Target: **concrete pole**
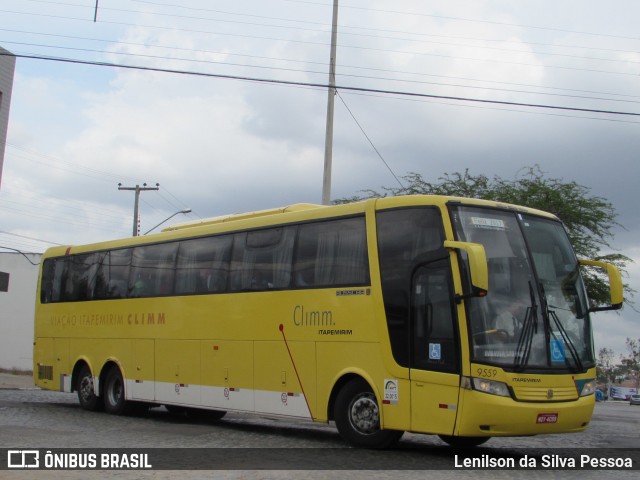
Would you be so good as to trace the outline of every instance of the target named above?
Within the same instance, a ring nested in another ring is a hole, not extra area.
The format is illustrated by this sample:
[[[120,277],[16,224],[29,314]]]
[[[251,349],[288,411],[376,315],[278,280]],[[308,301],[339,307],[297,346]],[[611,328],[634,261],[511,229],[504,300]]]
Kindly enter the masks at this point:
[[[333,144],[333,130],[334,102],[336,91],[335,85],[336,55],[338,12],[338,0],[334,0],[333,5],[333,13],[331,43],[330,64],[328,98],[326,126],[325,145],[324,168],[323,181],[322,204],[329,205],[331,201],[332,148]]]
[[[159,185],[157,182],[155,187],[148,187],[145,182],[141,188],[138,184],[134,187],[122,187],[121,184],[118,184],[118,190],[122,190],[135,191],[134,213],[133,222],[133,229],[132,236],[138,236],[139,234],[138,228],[139,206],[139,197],[141,191],[159,190]]]

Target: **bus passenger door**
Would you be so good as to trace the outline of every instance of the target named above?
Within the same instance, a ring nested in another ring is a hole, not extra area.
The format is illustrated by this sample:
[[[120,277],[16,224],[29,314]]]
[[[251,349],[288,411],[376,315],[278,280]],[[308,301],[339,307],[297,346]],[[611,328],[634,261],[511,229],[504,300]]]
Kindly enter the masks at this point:
[[[460,360],[450,263],[448,258],[423,264],[415,270],[412,281],[411,306],[410,362],[411,394],[411,427],[412,431],[452,435],[457,412],[460,377]]]

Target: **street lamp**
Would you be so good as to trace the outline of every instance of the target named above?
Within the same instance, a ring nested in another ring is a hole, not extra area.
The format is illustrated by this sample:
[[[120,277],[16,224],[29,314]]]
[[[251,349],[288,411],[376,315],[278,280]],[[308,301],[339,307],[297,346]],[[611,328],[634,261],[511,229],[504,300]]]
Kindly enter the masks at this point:
[[[148,234],[149,233],[178,214],[187,214],[189,213],[193,210],[189,208],[176,212],[155,226],[143,234],[144,235]]]

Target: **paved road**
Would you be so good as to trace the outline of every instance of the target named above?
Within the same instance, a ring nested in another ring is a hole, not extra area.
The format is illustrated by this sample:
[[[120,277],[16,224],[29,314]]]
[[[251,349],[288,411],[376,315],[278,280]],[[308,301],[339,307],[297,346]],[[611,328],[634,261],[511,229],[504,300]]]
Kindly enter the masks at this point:
[[[278,418],[259,418],[251,415],[230,413],[221,421],[198,423],[184,416],[171,415],[163,408],[152,409],[148,414],[134,417],[118,417],[81,410],[75,395],[31,389],[6,389],[12,384],[0,378],[0,411],[0,448],[162,448],[189,447],[262,449],[266,447],[277,450],[242,450],[248,469],[268,456],[277,457],[286,449],[293,464],[276,460],[275,468],[301,468],[310,457],[307,449],[334,454],[330,464],[346,452],[345,462],[353,451],[346,448],[333,426]],[[516,438],[492,438],[480,452],[497,457],[503,452],[519,455],[547,451],[554,448],[598,449],[607,448],[634,448],[640,446],[640,407],[630,405],[626,402],[598,403],[592,423],[585,433]],[[513,478],[515,471],[474,471],[465,469],[452,471],[386,471],[362,472],[274,471],[178,472],[182,478],[341,478],[345,476],[362,478]],[[405,434],[399,446],[402,451],[362,453],[372,461],[397,468],[400,461],[406,461],[420,469],[427,465],[451,467],[452,463],[451,453],[436,436]],[[550,471],[519,471],[528,478],[605,478],[629,477],[629,472]],[[21,476],[22,472],[0,471],[1,478],[87,478],[88,472],[31,472],[29,477]],[[174,478],[177,472],[156,471],[152,472],[110,472],[111,478]]]

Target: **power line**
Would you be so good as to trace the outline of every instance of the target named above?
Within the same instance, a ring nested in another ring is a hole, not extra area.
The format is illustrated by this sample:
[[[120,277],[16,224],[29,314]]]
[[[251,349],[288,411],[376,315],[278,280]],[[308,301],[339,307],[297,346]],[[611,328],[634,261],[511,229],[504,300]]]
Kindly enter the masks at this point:
[[[21,238],[35,241],[39,242],[46,243],[58,246],[62,246],[62,244],[45,240],[40,239],[28,236],[17,234],[1,230],[0,229],[0,234],[3,234],[17,237]],[[5,248],[7,247],[2,247]]]
[[[380,159],[400,186],[403,191],[407,189],[406,188],[386,161],[371,139],[355,116],[341,95],[339,91],[336,91],[337,95],[340,99],[350,115],[365,137]]]
[[[12,148],[29,154],[24,156],[14,153],[13,155],[24,160],[37,163],[49,167],[59,169],[79,175],[107,182],[111,182],[108,177],[135,182],[139,181],[134,178],[116,174],[88,167],[71,162],[65,161],[57,157],[48,155],[10,143],[6,144]],[[122,220],[122,213],[113,210],[102,208],[102,204],[98,204],[91,207],[92,212],[100,212],[100,218],[104,219],[107,217],[118,220]],[[172,197],[174,201],[184,206],[179,207],[173,202],[159,192],[159,196],[169,205],[176,210],[182,210],[186,208],[184,203],[164,187],[165,192]],[[73,219],[77,218],[78,208],[74,205],[66,205],[62,207],[73,211]],[[21,203],[5,199],[2,203],[15,205],[19,207],[25,207]],[[65,204],[70,203],[68,198],[62,198],[49,196]],[[51,160],[56,163],[50,163],[43,161],[36,160],[30,156],[41,157],[46,160]],[[158,210],[154,206],[146,202],[141,199],[142,202],[148,205],[151,209]],[[83,170],[91,173],[83,173]],[[14,208],[13,211],[20,211]],[[62,213],[59,207],[58,212]]]
[[[8,41],[1,41],[10,44],[41,47],[56,49],[100,53],[112,53],[127,56],[158,59],[175,60],[188,62],[273,70],[317,74],[323,74],[327,72],[289,68],[206,60],[124,52],[117,52],[84,48],[60,46],[22,42]],[[343,72],[340,77],[346,77],[388,81],[476,89],[491,90],[507,92],[551,96],[556,96],[594,100],[602,100],[615,102],[640,103],[640,101],[619,98],[619,99],[560,93],[535,92],[522,90],[503,88],[435,82],[430,81],[383,77],[378,76],[349,74]],[[171,46],[144,44],[132,42],[117,42],[118,44],[166,49],[199,53],[217,54],[222,52],[182,48]],[[408,72],[350,65],[338,64],[341,68],[390,72],[398,74],[429,76],[447,78],[458,78],[431,74],[425,74],[418,72]],[[327,66],[326,62],[315,62],[300,60],[231,53],[225,52],[226,55],[288,62],[317,64]],[[110,40],[31,32],[21,32],[0,28],[0,31],[5,31],[55,37],[111,43]],[[606,92],[583,91],[574,89],[563,89],[552,87],[543,87],[524,84],[524,86],[598,94],[635,98],[635,96]],[[509,82],[501,82],[464,78],[463,80],[511,85],[520,85]]]
[[[398,14],[413,17],[417,16],[457,21],[541,30],[557,31],[592,36],[598,36],[631,40],[638,40],[640,37],[623,36],[609,33],[580,31],[562,28],[536,25],[528,25],[505,22],[431,14],[418,12],[380,9],[350,5],[341,5],[341,9],[349,9],[363,11]],[[302,21],[298,19],[290,19],[279,17],[232,12],[224,10],[194,7],[176,4],[139,0],[131,0],[135,2],[155,6],[175,8],[192,11],[206,12],[226,15],[292,22],[329,27],[331,25],[323,22]],[[207,21],[216,20],[211,18],[176,14],[172,13],[153,12],[109,7],[101,7],[100,10],[106,11],[130,13],[141,13],[149,15],[178,17],[194,20],[203,20]],[[43,0],[22,0],[31,2],[59,6],[68,6],[87,9],[95,12],[96,6]],[[255,24],[235,21],[236,23],[283,28],[293,28],[307,30],[297,26],[292,27],[279,25]],[[309,1],[283,0],[299,3],[313,4],[325,7],[331,6],[329,4]],[[355,28],[364,30],[385,31],[380,29],[346,26],[340,28]],[[421,33],[396,31],[394,33],[406,33],[418,35],[425,35]],[[93,21],[95,22],[95,15]]]
[[[37,266],[41,264],[39,263],[35,263],[30,259],[28,258],[28,254],[23,252],[23,251],[10,247],[4,246],[0,246],[1,249],[5,249],[13,251],[18,253],[23,256],[26,260],[34,266]]]
[[[186,207],[186,204],[185,204],[163,186],[163,189],[165,193],[166,193],[175,200],[178,204],[182,204],[182,206],[177,206],[174,202],[167,198],[163,195],[163,192],[158,192],[158,195],[168,204],[173,208],[176,210],[183,210],[190,207]],[[197,217],[198,215],[193,212],[190,213],[194,213]]]
[[[412,80],[349,74],[343,72],[340,77],[348,77],[423,84],[498,91],[514,93],[521,93],[537,95],[554,96],[594,100],[600,100],[630,103],[640,103],[636,100],[629,100],[633,98],[640,98],[640,96],[611,92],[555,87],[464,77],[453,76],[419,72],[413,72],[343,64],[336,64],[341,68],[382,72],[387,72],[424,77],[429,77],[476,82],[487,84],[508,85],[569,92],[574,92],[573,94],[565,93],[553,93],[504,88],[426,81]],[[182,48],[172,46],[145,44],[130,42],[116,42],[122,45],[143,46],[199,53],[218,54],[233,56],[298,63],[315,64],[326,66],[327,62],[320,62],[235,53]],[[112,43],[111,40],[41,33],[20,31],[0,28],[0,31],[66,38],[78,40]],[[185,59],[183,60],[201,63],[207,63],[291,71],[306,73],[327,73],[308,70],[288,69],[221,62]],[[144,55],[140,54],[120,53],[124,55],[175,60],[178,58],[172,57]],[[592,95],[607,95],[620,98],[609,98],[595,97]],[[105,53],[105,51],[82,49],[80,50]],[[578,93],[591,95],[577,95]]]
[[[187,6],[140,0],[133,0],[141,3],[159,6],[169,7],[239,16],[291,22],[295,22],[296,26],[263,24],[256,23],[232,21],[234,23],[275,28],[284,28],[326,33],[326,30],[317,30],[299,27],[300,22],[328,27],[330,24],[319,22],[307,22],[296,19],[287,19],[279,17],[273,17],[243,13],[239,13],[210,9],[189,7]],[[494,47],[472,45],[479,48],[520,53],[535,53],[539,55],[548,55],[604,61],[627,63],[640,63],[631,61],[614,59],[587,57],[575,55],[541,52],[532,52]],[[406,38],[402,38],[342,31],[345,28],[353,28],[364,29],[360,27],[355,27],[341,24],[341,35],[361,36],[386,39],[425,43],[432,43],[457,46],[471,46],[467,44],[459,44],[443,42],[437,42]],[[426,34],[422,32],[411,32],[395,31],[394,33],[443,38],[454,38],[466,40],[487,41],[497,41],[504,42],[504,40],[489,40],[464,37],[456,37],[441,35]],[[201,17],[181,16],[190,19],[219,21],[215,19]],[[170,15],[175,17],[175,14],[153,12],[152,14],[162,16]],[[612,36],[608,34],[588,33],[590,35]],[[379,29],[366,28],[363,30],[378,31],[386,31]],[[568,48],[585,48],[580,46],[564,46]],[[112,9],[116,11],[135,12],[130,10]],[[481,20],[463,19],[467,21],[485,22]],[[362,10],[377,11],[362,6]],[[528,44],[532,42],[519,41],[519,44]],[[545,29],[548,27],[526,27],[531,28]],[[358,8],[347,5],[343,8]],[[620,51],[624,53],[636,53],[629,51]],[[231,22],[224,19],[225,23]],[[406,13],[412,16],[413,13]],[[547,46],[557,46],[547,44]]]
[[[493,84],[510,85],[593,94],[591,95],[582,95],[563,93],[540,92],[509,88],[502,88],[428,81],[424,80],[414,80],[366,75],[360,75],[341,73],[341,77],[346,77],[409,83],[423,84],[475,89],[491,90],[504,92],[561,97],[579,98],[589,100],[602,100],[614,102],[640,103],[640,101],[628,99],[639,97],[615,93],[541,86],[479,79],[394,70],[353,65],[337,64],[340,68],[386,72],[390,72],[398,74],[413,75],[488,83]],[[266,69],[305,73],[322,74],[327,73],[317,71],[226,62],[139,54],[82,48],[60,47],[19,42],[3,41],[6,43],[81,51],[101,53],[117,53],[121,55],[148,58],[174,60],[179,60],[189,62]],[[144,44],[132,42],[118,42],[118,44],[174,50],[196,53],[216,54],[223,53],[209,50],[199,50],[162,45]],[[224,52],[225,55],[288,62],[314,64],[326,66],[326,62],[315,62],[311,61]],[[4,31],[29,34],[98,42],[111,43],[111,40],[32,32],[26,32],[0,28],[0,31]],[[611,98],[593,97],[597,94],[624,97],[628,98]]]
[[[98,228],[104,231],[112,231],[111,227],[108,229],[100,225],[89,222],[80,223],[69,220],[59,214],[55,217],[47,214],[41,213],[42,209],[34,209],[37,213],[21,208],[3,207],[3,210],[10,212],[16,212],[21,217],[19,218],[26,217],[42,219],[53,222],[57,224],[61,224],[74,225],[74,226]],[[77,214],[72,218],[77,219]]]
[[[410,55],[443,58],[454,58],[457,60],[463,60],[525,66],[538,66],[530,63],[491,59],[487,59],[468,57],[458,57],[451,55],[421,52],[402,51],[379,48],[350,45],[343,44],[339,47],[360,50],[367,50],[377,52]],[[219,32],[203,30],[183,29],[176,29],[174,26],[170,27],[151,25],[132,24],[123,22],[107,21],[103,21],[100,23],[123,26],[132,26],[156,29],[175,30],[192,33],[207,34],[217,34],[229,37],[249,38],[260,40],[265,40],[282,41],[282,38],[225,32]],[[638,76],[634,73],[588,68],[551,65],[545,65],[546,68],[560,69],[596,73],[631,76]],[[50,18],[55,18],[88,22],[89,20],[81,18],[68,17],[48,14],[30,13],[5,10],[0,10],[2,12],[22,15],[39,16]],[[327,42],[318,42],[306,40],[292,39],[287,39],[288,42],[308,45],[327,46]],[[634,63],[627,61],[626,63]],[[600,59],[607,61],[607,59]]]
[[[63,199],[53,196],[48,196],[48,205],[56,211],[56,218],[64,217],[75,220],[83,213],[87,214],[87,212],[82,210],[83,206],[86,209],[88,205],[86,201],[82,202],[78,201],[74,202]],[[42,208],[31,203],[24,203],[13,200],[3,199],[0,203],[2,209],[9,211],[32,213],[36,214],[42,218],[50,218],[44,215]],[[102,208],[98,205],[91,205],[91,214],[98,216],[103,223],[111,223],[120,222],[122,218],[122,214],[116,215],[114,211]],[[76,204],[81,203],[80,207]]]
[[[141,66],[65,58],[39,55],[21,54],[0,53],[0,55],[36,60],[52,61],[65,63],[145,71],[193,76],[200,77],[236,80],[258,83],[315,88],[326,90],[330,85],[323,83],[303,82],[214,73]],[[428,98],[464,102],[503,105],[542,109],[558,110],[588,113],[640,117],[640,113],[611,110],[573,107],[556,105],[528,103],[466,97],[430,94],[417,92],[403,91],[350,86],[336,86],[337,89],[347,91],[375,93],[405,97]]]
[[[578,119],[611,122],[620,123],[635,124],[640,125],[639,121],[624,120],[620,118],[585,116],[546,112],[530,110],[494,107],[486,105],[464,105],[465,108],[486,109],[496,111],[535,115],[539,115]],[[452,104],[442,101],[437,101],[430,99],[423,99],[396,97],[393,100],[417,102],[451,106]],[[385,98],[385,96],[371,93],[353,92],[348,93],[352,95],[377,98]]]
[[[90,178],[107,182],[111,181],[103,177],[111,177],[114,179],[119,180],[126,179],[132,181],[137,181],[130,177],[126,177],[109,172],[87,167],[83,165],[79,165],[71,162],[65,161],[59,158],[47,155],[24,148],[8,142],[6,145],[29,154],[55,161],[55,164],[44,162],[25,156],[13,154],[21,158],[36,163],[49,166],[49,167],[72,173]],[[80,170],[83,170],[87,173],[84,173]]]
[[[478,19],[431,14],[421,12],[379,9],[345,4],[340,8],[371,12],[390,13],[415,17],[418,16],[474,23],[479,23],[540,30],[558,31],[568,33],[616,38],[627,40],[638,40],[640,37],[617,35],[609,33],[581,31],[562,28],[536,25],[529,25]],[[292,22],[299,24],[306,24],[330,27],[326,22],[309,21],[264,15],[258,15],[244,12],[240,13],[223,10],[206,8],[144,0],[131,0],[137,3],[163,7],[169,7],[192,11],[206,12],[226,15]],[[216,20],[211,18],[180,15],[173,13],[163,13],[117,8],[102,6],[99,10],[118,12],[152,14],[150,15],[179,17],[197,20]],[[28,2],[60,6],[70,6],[94,11],[96,6],[43,0],[22,0]],[[411,32],[380,29],[365,27],[342,25],[341,28],[351,28],[363,30],[402,33],[425,36],[441,36],[423,33],[425,32]],[[287,2],[298,3],[330,7],[330,4],[312,1],[296,0],[281,0]],[[263,26],[284,27],[277,25],[257,24]]]
[[[300,24],[318,25],[329,28],[329,24],[322,22],[316,22],[245,13],[239,13],[213,9],[191,7],[187,6],[140,0],[133,0],[145,4],[183,9],[195,11],[202,11],[234,16],[248,17],[289,22],[295,22],[295,26],[252,23],[201,17],[185,17],[191,19],[213,21],[222,21],[226,23],[235,23],[256,26],[262,26],[272,28],[284,28],[326,33],[326,30],[317,30],[300,27]],[[456,46],[471,46],[467,44],[428,41],[349,32],[344,29],[353,29],[376,32],[395,33],[422,37],[443,38],[487,42],[514,43],[509,40],[480,38],[437,34],[421,32],[412,32],[346,25],[342,24],[341,29],[341,35],[362,36],[385,39],[427,43],[432,43]],[[563,54],[543,52],[530,52],[539,55],[550,55],[593,60],[626,63],[638,63],[633,61]],[[584,49],[586,47],[575,45],[553,44],[527,41],[520,39],[517,44],[544,46],[558,48]],[[104,7],[102,9],[128,13],[140,13],[163,16],[170,15],[175,18],[175,14],[170,14],[121,9],[112,9]],[[37,0],[25,0],[28,1],[54,5],[70,6],[84,8],[93,8],[85,5]],[[599,46],[595,48],[591,47],[586,48],[602,51],[631,54],[635,54],[635,51],[606,48]],[[479,48],[513,52],[524,52],[519,50],[473,45],[475,47]],[[13,12],[20,14],[29,14],[24,12]],[[590,35],[601,35],[596,33],[590,33]],[[150,28],[163,28],[150,26]],[[531,27],[535,28],[546,28],[544,27]],[[76,19],[85,21],[87,19]]]
[[[467,22],[523,28],[553,31],[586,35],[591,36],[599,36],[623,39],[628,40],[638,40],[640,37],[633,37],[604,33],[580,31],[567,29],[543,26],[529,25],[495,21],[489,20],[482,20],[459,17],[423,13],[419,12],[414,12],[363,7],[351,5],[342,5],[342,8],[383,13],[388,13],[412,16],[416,16]],[[324,6],[329,6],[326,4],[308,0],[281,0],[286,2],[309,4]]]
[[[217,61],[186,58],[168,57],[164,55],[156,55],[125,52],[118,52],[75,47],[70,47],[3,40],[3,43],[27,46],[65,50],[118,55],[172,60],[187,61],[195,63],[221,64],[233,66],[242,66],[252,68],[295,71],[300,72],[321,74],[326,72],[319,72],[307,70],[300,70],[278,67],[249,65]],[[348,48],[361,50],[417,56],[422,56],[479,62],[524,66],[528,67],[539,66],[531,63],[501,60],[486,58],[463,57],[452,55],[422,52],[402,51],[368,47],[341,45],[341,48]],[[545,68],[595,73],[626,76],[637,76],[637,73],[607,70],[556,65],[544,65]],[[229,34],[226,35],[265,40],[281,40],[273,37],[261,37],[253,35]],[[326,45],[321,42],[315,42],[295,40],[289,41],[314,45]],[[640,63],[640,62],[624,62],[628,63]]]

